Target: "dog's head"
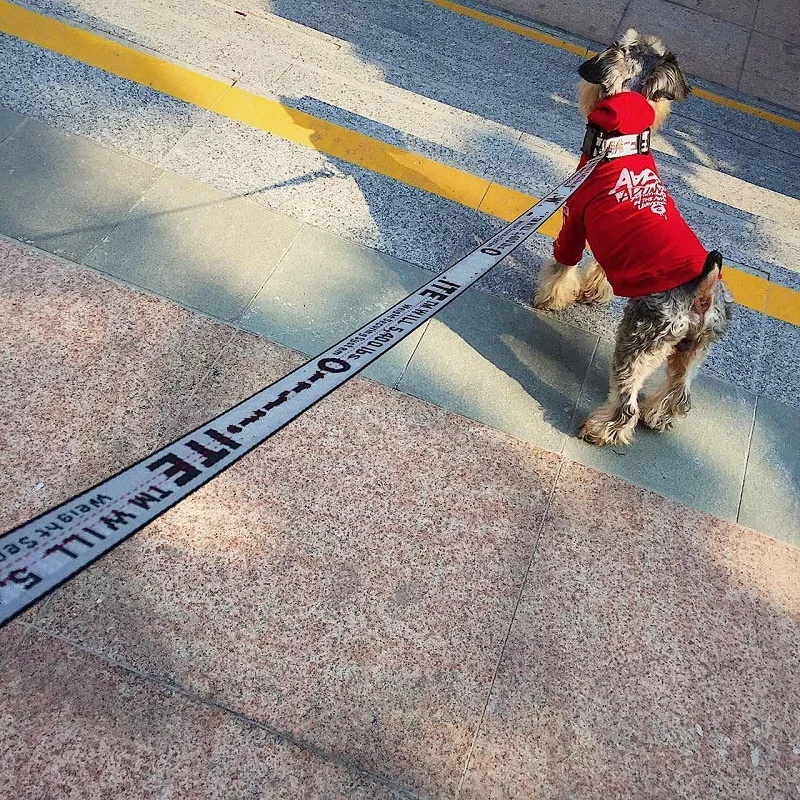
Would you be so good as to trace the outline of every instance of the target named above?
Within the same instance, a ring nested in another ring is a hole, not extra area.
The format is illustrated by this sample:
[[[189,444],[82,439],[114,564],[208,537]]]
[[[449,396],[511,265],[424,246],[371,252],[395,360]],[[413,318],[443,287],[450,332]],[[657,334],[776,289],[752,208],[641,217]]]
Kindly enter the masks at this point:
[[[627,91],[637,91],[651,103],[656,113],[654,128],[659,127],[669,113],[671,102],[685,100],[691,90],[674,54],[667,52],[661,40],[654,36],[642,36],[630,28],[619,40],[581,65],[577,71],[582,79],[579,88],[579,106],[586,117],[600,100]]]

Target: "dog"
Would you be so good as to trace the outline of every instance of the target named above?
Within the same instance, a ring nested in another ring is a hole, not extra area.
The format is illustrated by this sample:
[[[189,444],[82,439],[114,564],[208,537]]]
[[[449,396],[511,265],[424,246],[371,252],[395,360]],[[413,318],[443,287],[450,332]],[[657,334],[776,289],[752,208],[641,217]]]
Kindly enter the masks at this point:
[[[722,256],[716,251],[707,251],[680,214],[661,181],[650,150],[650,133],[665,122],[673,101],[683,101],[691,91],[676,58],[656,36],[641,36],[631,28],[615,43],[579,66],[578,105],[588,121],[581,163],[602,152],[607,156],[564,206],[564,224],[554,246],[554,258],[543,265],[533,303],[539,309],[559,310],[574,302],[603,304],[616,295],[630,298],[617,332],[607,401],[584,421],[578,437],[597,445],[629,444],[639,420],[653,430],[665,431],[690,410],[690,382],[712,343],[721,338],[729,326],[733,301],[721,278]],[[666,360],[665,385],[639,403],[643,383]],[[584,271],[578,268],[587,239],[594,258]]]

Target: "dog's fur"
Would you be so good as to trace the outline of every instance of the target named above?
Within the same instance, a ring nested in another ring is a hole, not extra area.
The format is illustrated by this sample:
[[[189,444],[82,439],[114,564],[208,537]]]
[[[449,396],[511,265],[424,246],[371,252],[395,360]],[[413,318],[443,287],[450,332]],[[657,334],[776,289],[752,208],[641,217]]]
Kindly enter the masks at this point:
[[[579,437],[598,445],[630,443],[638,420],[654,430],[664,431],[690,410],[690,386],[693,375],[712,343],[724,334],[729,324],[732,298],[719,277],[719,267],[714,267],[708,275],[668,291],[629,300],[616,336],[616,344],[611,366],[610,391],[606,403],[592,413],[582,426]],[[667,119],[672,102],[685,100],[690,90],[673,54],[668,53],[659,39],[629,30],[618,41],[579,67],[578,105],[586,117],[601,100],[625,91],[637,91],[649,101],[656,114],[653,131]],[[533,303],[538,307],[554,311],[573,303],[607,303],[614,295],[601,266],[593,260],[584,271],[551,260],[543,265]],[[645,380],[667,359],[667,378],[663,386],[640,404],[638,398]]]

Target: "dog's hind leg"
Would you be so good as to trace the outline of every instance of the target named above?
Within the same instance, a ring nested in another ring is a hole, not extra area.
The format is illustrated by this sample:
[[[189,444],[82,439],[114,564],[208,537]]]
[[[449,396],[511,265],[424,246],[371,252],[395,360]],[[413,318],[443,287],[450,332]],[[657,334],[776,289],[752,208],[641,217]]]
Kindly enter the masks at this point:
[[[641,405],[641,419],[647,427],[662,432],[671,428],[675,421],[689,412],[691,408],[691,398],[690,391],[692,378],[707,352],[710,343],[706,337],[699,339],[686,339],[678,343],[667,359],[667,379],[661,388],[653,395],[644,399]]]
[[[667,360],[667,379],[662,387],[652,396],[644,399],[641,406],[641,416],[643,423],[654,430],[663,431],[669,429],[678,418],[685,415],[691,408],[690,388],[692,379],[713,342],[722,337],[729,327],[732,301],[726,286],[712,273],[686,301],[687,309],[699,318],[699,327],[692,326],[691,333],[677,344]]]
[[[534,307],[544,310],[560,310],[575,302],[581,288],[581,282],[577,266],[565,266],[554,260],[550,259],[543,263],[540,271],[537,290],[534,295],[533,302]]]
[[[613,291],[604,271],[596,260],[592,260],[589,265],[580,275],[580,291],[575,301],[584,304],[602,304],[610,302],[614,295]]]
[[[640,414],[638,396],[646,379],[658,368],[673,345],[665,342],[652,349],[642,350],[634,354],[623,356],[618,345],[612,363],[609,395],[605,404],[594,411],[584,422],[579,433],[580,438],[597,445],[630,444]]]
[[[583,424],[579,436],[589,442],[597,445],[616,444],[629,444],[640,415],[638,396],[645,381],[667,356],[677,342],[672,321],[667,313],[668,298],[663,294],[629,301],[617,334],[611,367],[609,396],[605,404],[593,412]]]

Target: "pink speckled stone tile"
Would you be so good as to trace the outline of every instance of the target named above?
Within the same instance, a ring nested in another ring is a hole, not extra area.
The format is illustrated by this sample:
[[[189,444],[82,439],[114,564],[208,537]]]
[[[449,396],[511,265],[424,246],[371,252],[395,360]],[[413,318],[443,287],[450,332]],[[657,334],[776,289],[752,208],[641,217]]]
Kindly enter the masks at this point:
[[[0,530],[6,530],[136,460],[164,441],[165,432],[190,391],[233,334],[229,328],[167,302],[126,288],[93,272],[0,237],[0,499]]]
[[[11,656],[22,640],[23,635],[25,634],[26,628],[21,625],[17,622],[13,622],[0,629],[0,670],[1,672],[4,664]]]
[[[466,760],[556,472],[557,457],[377,384],[357,378],[57,593],[36,623],[139,670],[207,696],[390,779],[438,797],[452,796]],[[201,389],[191,425],[248,394],[298,363],[296,354],[248,334],[241,334],[215,367],[213,381]]]
[[[583,466],[567,463],[563,470],[536,557],[506,649],[462,792],[462,798],[573,798],[605,800],[616,798],[781,800],[800,796],[800,551],[736,525],[723,522]]]
[[[328,800],[399,800],[403,795],[343,765],[331,762],[279,738],[222,709],[200,703],[164,686],[148,682],[49,636],[31,632],[0,674],[0,727],[3,733],[0,784],[4,789],[3,796],[39,800],[70,798],[82,800],[151,800],[155,798],[199,800],[324,798]]]

